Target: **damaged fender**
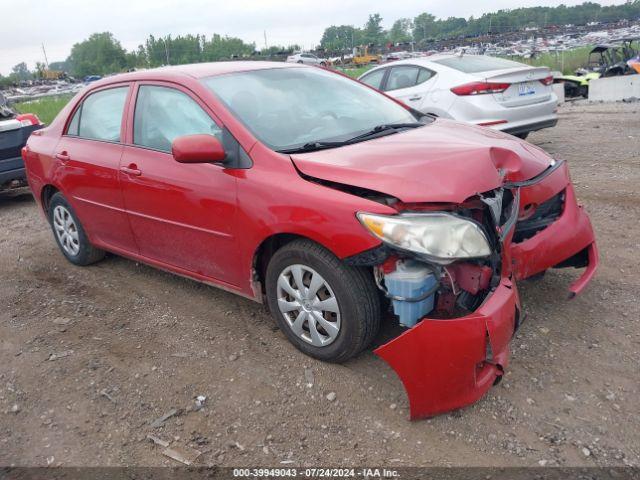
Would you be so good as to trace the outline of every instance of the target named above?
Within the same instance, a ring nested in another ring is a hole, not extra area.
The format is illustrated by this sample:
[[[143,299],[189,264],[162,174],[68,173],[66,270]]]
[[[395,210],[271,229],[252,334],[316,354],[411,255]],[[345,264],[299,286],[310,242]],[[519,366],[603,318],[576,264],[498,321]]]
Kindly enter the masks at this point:
[[[374,352],[391,366],[403,383],[409,399],[411,420],[432,416],[469,405],[480,399],[502,374],[508,363],[510,341],[515,329],[519,300],[515,283],[504,277],[496,289],[475,312],[467,316],[453,319],[423,319],[418,325],[378,348]]]

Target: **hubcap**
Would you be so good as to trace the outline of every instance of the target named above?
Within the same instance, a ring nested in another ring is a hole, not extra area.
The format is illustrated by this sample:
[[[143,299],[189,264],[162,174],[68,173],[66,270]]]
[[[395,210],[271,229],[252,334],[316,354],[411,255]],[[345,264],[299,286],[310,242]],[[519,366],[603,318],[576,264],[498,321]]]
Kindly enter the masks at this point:
[[[289,326],[296,335],[306,342],[318,347],[323,347],[332,343],[337,337],[340,330],[341,320],[340,312],[335,294],[329,285],[320,274],[308,266],[296,264],[288,267],[281,273],[278,279],[277,290],[278,305],[281,313]]]
[[[53,224],[55,233],[62,248],[69,255],[74,256],[78,254],[80,249],[78,230],[75,222],[69,211],[64,207],[59,205],[54,208],[53,215]]]

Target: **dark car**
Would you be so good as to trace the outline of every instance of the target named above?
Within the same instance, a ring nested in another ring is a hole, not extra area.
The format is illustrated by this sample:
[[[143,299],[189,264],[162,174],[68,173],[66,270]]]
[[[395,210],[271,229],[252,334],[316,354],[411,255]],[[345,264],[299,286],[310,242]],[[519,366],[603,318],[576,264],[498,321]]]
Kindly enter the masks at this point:
[[[19,115],[12,109],[8,105],[4,96],[0,92],[0,190],[11,188],[19,187],[27,185],[24,164],[21,155],[21,150],[32,132],[44,126],[34,114],[25,114]]]

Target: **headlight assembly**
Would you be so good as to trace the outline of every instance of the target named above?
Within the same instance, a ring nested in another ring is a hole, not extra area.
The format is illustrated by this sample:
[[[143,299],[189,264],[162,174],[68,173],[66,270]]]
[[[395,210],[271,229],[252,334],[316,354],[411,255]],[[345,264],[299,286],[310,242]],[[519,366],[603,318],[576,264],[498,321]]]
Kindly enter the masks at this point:
[[[489,243],[481,227],[473,221],[448,213],[440,212],[417,214],[383,215],[359,212],[357,216],[361,223],[375,236],[394,247],[423,255],[435,263],[446,265],[456,260],[486,257],[491,253]]]

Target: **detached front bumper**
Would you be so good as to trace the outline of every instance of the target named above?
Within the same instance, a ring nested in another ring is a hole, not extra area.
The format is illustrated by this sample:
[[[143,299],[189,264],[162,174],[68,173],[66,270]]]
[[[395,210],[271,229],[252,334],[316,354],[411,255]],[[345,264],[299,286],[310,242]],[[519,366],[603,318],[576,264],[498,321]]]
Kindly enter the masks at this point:
[[[530,238],[518,243],[511,243],[511,253],[513,261],[513,272],[516,280],[525,279],[555,266],[566,266],[587,267],[581,277],[569,287],[572,296],[581,292],[595,274],[599,261],[594,232],[588,215],[578,203],[565,166],[560,170],[538,184],[521,189],[521,205],[541,203],[564,189],[565,194],[564,205],[561,215],[557,219]]]
[[[423,418],[466,406],[479,400],[502,374],[508,363],[509,355],[509,343],[515,331],[519,300],[515,284],[504,277],[499,285],[475,312],[465,317],[450,319],[423,319],[418,325],[378,348],[374,352],[391,366],[402,381],[409,399],[411,419]]]

